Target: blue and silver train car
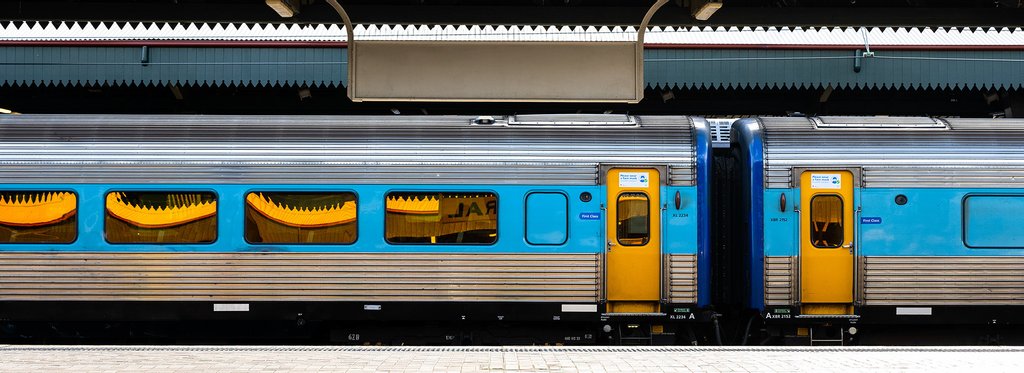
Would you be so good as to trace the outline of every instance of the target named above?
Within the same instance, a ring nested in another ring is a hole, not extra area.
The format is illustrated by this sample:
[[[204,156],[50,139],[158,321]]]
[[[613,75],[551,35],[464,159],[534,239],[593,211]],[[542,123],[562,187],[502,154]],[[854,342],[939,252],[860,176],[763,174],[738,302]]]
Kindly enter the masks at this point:
[[[374,342],[368,324],[428,320],[468,325],[543,321],[552,331],[562,325],[584,326],[577,332],[559,335],[557,342],[592,343],[671,335],[677,324],[701,319],[711,293],[708,215],[710,141],[704,120],[679,116],[565,115],[494,117],[444,116],[286,116],[24,115],[0,117],[0,319],[11,321],[295,320],[297,324],[339,321],[344,341]],[[464,342],[469,339],[445,332],[444,341]]]
[[[759,311],[768,325],[783,325],[779,333],[811,338],[811,342],[847,342],[863,326],[875,324],[1003,324],[1024,322],[1024,227],[1019,219],[1024,208],[1024,120],[849,117],[744,119],[732,128],[732,152],[737,164],[745,220],[741,251],[744,282],[750,285],[743,297],[744,304]]]

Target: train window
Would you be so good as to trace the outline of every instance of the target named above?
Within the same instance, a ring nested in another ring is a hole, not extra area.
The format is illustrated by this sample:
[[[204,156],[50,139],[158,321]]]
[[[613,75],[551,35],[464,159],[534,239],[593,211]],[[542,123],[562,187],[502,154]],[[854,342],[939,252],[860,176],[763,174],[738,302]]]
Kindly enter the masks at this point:
[[[965,246],[975,248],[1024,248],[1024,225],[1020,224],[1020,215],[1024,208],[1024,195],[974,195],[964,198],[962,215],[963,223],[963,241]]]
[[[526,198],[525,231],[525,238],[528,243],[534,245],[560,245],[565,243],[567,239],[568,223],[568,197],[562,193],[535,192],[528,194]]]
[[[356,194],[347,192],[249,192],[246,197],[244,232],[246,241],[256,244],[350,244],[355,242],[357,233],[356,224],[357,219]]]
[[[151,192],[112,191],[107,194],[105,200],[105,227],[104,234],[107,241],[111,243],[169,243],[182,244],[215,242],[217,235],[217,199],[215,193],[195,191]]]
[[[397,192],[386,195],[385,239],[390,243],[409,244],[494,244],[497,238],[497,197],[494,193],[482,192]]]
[[[837,248],[843,245],[844,238],[843,203],[839,195],[816,195],[811,200],[810,220],[811,226],[811,230],[810,237],[812,245],[818,248]]]
[[[650,208],[649,198],[645,193],[627,192],[619,195],[617,199],[616,215],[617,217],[617,239],[620,244],[626,246],[642,246],[648,243],[650,236],[649,222]]]
[[[60,191],[0,191],[0,243],[72,243],[77,237],[77,196],[74,192]]]

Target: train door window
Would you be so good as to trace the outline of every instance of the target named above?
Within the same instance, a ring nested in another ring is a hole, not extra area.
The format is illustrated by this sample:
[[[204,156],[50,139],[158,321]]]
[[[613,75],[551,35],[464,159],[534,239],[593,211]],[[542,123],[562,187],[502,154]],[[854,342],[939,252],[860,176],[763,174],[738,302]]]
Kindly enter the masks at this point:
[[[528,194],[526,198],[526,207],[525,222],[526,226],[525,237],[527,243],[535,245],[560,245],[565,243],[567,239],[568,221],[568,199],[566,195],[561,193],[545,193],[538,192]]]
[[[0,191],[0,243],[23,243],[27,244],[42,243],[71,243],[77,239],[77,196],[74,192],[60,191]]]
[[[386,195],[385,234],[386,242],[398,244],[494,244],[497,239],[497,197],[494,193],[484,192],[394,192]]]
[[[838,248],[843,244],[844,240],[843,202],[839,195],[818,195],[811,198],[810,225],[810,237],[812,245],[818,248]]]
[[[963,223],[963,241],[966,246],[972,248],[1024,248],[1024,227],[1021,223],[1020,218],[1021,211],[1024,211],[1024,195],[971,195],[963,199],[962,215]]]
[[[246,197],[244,232],[246,241],[256,244],[350,244],[355,242],[357,234],[356,224],[357,220],[356,194],[348,192],[249,192]]]
[[[107,241],[111,243],[182,244],[211,243],[217,239],[217,199],[215,194],[211,192],[192,191],[154,192],[111,191],[107,194],[105,200],[105,227],[104,234]]]
[[[619,244],[626,246],[641,246],[646,245],[650,238],[650,227],[649,223],[650,209],[650,202],[649,198],[645,193],[631,192],[626,192],[619,195],[617,199],[616,213],[617,221],[617,237]]]

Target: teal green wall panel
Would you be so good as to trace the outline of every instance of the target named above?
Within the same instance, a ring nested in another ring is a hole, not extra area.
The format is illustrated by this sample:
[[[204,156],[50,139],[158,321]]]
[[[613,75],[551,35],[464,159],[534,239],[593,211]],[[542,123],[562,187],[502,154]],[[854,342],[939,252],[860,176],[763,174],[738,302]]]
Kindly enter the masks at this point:
[[[967,88],[1004,89],[1024,87],[1024,51],[878,51],[875,58],[860,58],[861,72],[854,72],[855,52],[846,50],[716,49],[651,49],[646,51],[645,78],[648,86],[668,88],[677,87],[686,89],[704,87],[727,88],[790,88],[831,86],[837,88]],[[346,49],[342,48],[154,47],[148,49],[149,64],[142,64],[143,51],[141,47],[0,46],[0,85],[128,85],[231,86],[312,86],[341,87],[347,83]]]
[[[0,47],[0,84],[19,85],[168,85],[191,86],[195,85],[224,86],[342,86],[347,76],[346,50],[337,48],[234,48],[186,47],[148,48],[148,64],[143,62],[143,47]]]
[[[861,72],[853,71],[857,59],[854,51],[830,50],[784,50],[752,49],[746,50],[710,49],[663,49],[646,51],[645,78],[650,86],[690,88],[699,87],[792,87],[877,88],[1021,88],[1024,84],[1024,51],[876,51],[876,57],[860,58]]]

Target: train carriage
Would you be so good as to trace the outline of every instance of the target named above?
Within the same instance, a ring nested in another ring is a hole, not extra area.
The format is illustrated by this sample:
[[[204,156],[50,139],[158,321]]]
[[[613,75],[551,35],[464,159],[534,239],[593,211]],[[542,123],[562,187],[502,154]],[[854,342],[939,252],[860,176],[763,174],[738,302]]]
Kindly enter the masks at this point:
[[[620,342],[632,337],[648,343],[654,334],[671,335],[676,324],[708,318],[701,311],[711,304],[708,214],[709,137],[705,121],[681,116],[567,115],[492,117],[446,116],[286,116],[34,115],[0,116],[0,318],[7,321],[288,320],[338,323],[351,343],[374,342],[366,322],[415,321],[574,324],[587,331],[560,336],[562,342]],[[447,341],[480,343],[444,333]]]
[[[1018,324],[1024,320],[1024,233],[1019,217],[1024,205],[1024,120],[859,117],[819,117],[815,118],[764,118],[740,120],[732,128],[732,153],[737,162],[737,182],[745,224],[739,249],[745,293],[742,303],[760,312],[773,333],[801,337],[813,343],[848,343],[861,325],[936,324]]]

